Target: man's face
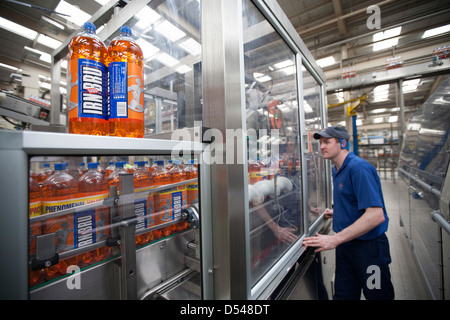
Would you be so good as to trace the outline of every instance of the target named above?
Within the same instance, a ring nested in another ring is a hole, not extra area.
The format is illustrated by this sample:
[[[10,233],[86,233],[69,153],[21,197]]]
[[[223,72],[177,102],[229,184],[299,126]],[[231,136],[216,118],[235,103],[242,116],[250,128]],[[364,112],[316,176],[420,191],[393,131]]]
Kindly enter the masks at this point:
[[[322,155],[323,159],[332,159],[336,157],[339,153],[341,150],[340,144],[337,138],[330,138],[320,137],[320,148]]]

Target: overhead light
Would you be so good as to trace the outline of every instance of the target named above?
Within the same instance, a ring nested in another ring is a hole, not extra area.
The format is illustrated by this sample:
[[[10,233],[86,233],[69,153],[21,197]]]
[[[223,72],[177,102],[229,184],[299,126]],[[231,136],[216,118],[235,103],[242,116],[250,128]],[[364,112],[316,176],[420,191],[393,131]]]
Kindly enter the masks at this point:
[[[26,38],[30,40],[34,40],[36,37],[38,33],[35,31],[23,26],[8,20],[1,17],[0,18],[0,27],[14,33]]]
[[[181,66],[175,69],[176,72],[182,74],[186,73],[192,70],[193,69],[185,65],[181,65]]]
[[[381,113],[389,111],[385,108],[378,108],[380,109],[375,109],[370,112],[372,113]]]
[[[278,63],[274,64],[274,67],[278,69],[282,69],[287,67],[295,65],[294,64],[294,62],[292,60],[288,59],[283,61],[282,61]]]
[[[384,122],[384,118],[382,117],[378,117],[373,119],[373,123],[380,123]]]
[[[103,6],[107,4],[110,0],[95,0],[96,2]]]
[[[56,27],[62,30],[64,30],[65,29],[63,25],[54,21],[54,20],[48,18],[44,16],[41,17],[41,18],[48,23],[51,24]]]
[[[143,52],[144,57],[149,58],[153,57],[154,55],[160,51],[161,50],[147,41],[141,38],[140,38],[136,40],[136,43],[139,45]]]
[[[49,54],[36,49],[25,46],[24,49],[28,51],[32,52],[38,55],[40,60],[51,64],[51,55]]]
[[[313,111],[312,107],[309,104],[306,100],[303,100],[303,105],[305,113],[312,113]]]
[[[77,7],[72,5],[68,3],[63,0],[61,0],[58,5],[55,9],[55,11],[64,14],[66,14],[65,19],[66,19],[71,22],[80,27],[87,21],[91,18],[91,15],[83,11]]]
[[[19,70],[17,67],[12,66],[2,63],[0,63],[0,68],[6,69],[9,70],[16,72]]]
[[[269,76],[262,73],[256,72],[255,73],[254,71],[253,76],[258,82],[264,82],[272,80],[273,79]]]
[[[198,42],[191,38],[188,38],[180,43],[179,46],[191,54],[195,56],[201,54],[201,46]]]
[[[389,92],[389,84],[384,84],[386,85],[380,85],[374,88],[374,102],[378,102],[388,100]]]
[[[42,34],[40,34],[37,39],[37,42],[53,49],[55,49],[61,46],[62,44],[62,42],[58,40],[52,38]]]
[[[168,54],[163,52],[155,57],[155,59],[167,66],[170,67],[172,67],[178,64],[179,62],[179,61]]]
[[[402,88],[403,92],[411,92],[416,91],[417,88],[420,83],[420,79],[411,79],[413,80],[408,80],[403,82]]]
[[[155,11],[146,5],[145,7],[136,14],[135,17],[139,19],[138,24],[137,22],[135,26],[140,29],[143,30],[150,26],[152,24],[153,24],[160,19],[161,19],[161,16]]]
[[[155,26],[155,30],[171,41],[174,42],[186,36],[186,33],[185,33],[181,30],[165,19],[164,21],[160,23]]]
[[[398,122],[398,116],[390,116],[388,120],[388,122]]]
[[[450,31],[450,24],[449,24],[447,25],[446,25],[439,27],[427,30],[428,31],[425,31],[422,37],[423,38],[431,37],[440,34],[445,33]]]
[[[318,65],[322,68],[332,65],[336,62],[333,56],[328,56],[330,57],[323,58],[316,61]]]
[[[398,44],[398,42],[399,38],[392,38],[398,36],[401,32],[402,27],[397,27],[395,28],[379,32],[374,34],[373,37],[373,41],[376,42],[373,47],[373,51],[378,51],[380,50],[389,48]],[[388,40],[383,40],[386,39]]]

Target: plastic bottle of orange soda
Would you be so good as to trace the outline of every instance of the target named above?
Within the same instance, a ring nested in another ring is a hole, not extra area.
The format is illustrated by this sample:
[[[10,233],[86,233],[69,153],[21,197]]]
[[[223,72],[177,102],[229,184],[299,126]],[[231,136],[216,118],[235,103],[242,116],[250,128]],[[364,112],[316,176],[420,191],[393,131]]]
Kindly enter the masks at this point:
[[[171,221],[172,221],[172,189],[168,188],[168,189],[161,190],[155,193],[154,197],[155,203],[155,224],[157,225]],[[157,161],[157,166],[152,174],[153,178],[153,182],[154,186],[160,186],[169,185],[171,182],[171,178],[168,171],[164,168],[164,161]]]
[[[88,164],[88,172],[81,176],[78,182],[79,196],[84,202],[85,204],[103,201],[108,195],[109,188],[104,175],[98,171],[98,162],[93,162]],[[92,226],[94,227],[92,231],[94,237],[93,242],[98,242],[106,240],[109,236],[109,231],[108,227],[109,223],[109,213],[106,207],[101,206],[96,208],[93,217]],[[98,248],[90,252],[83,254],[81,258],[84,262],[88,262],[90,254],[96,261],[100,261],[107,257],[110,252],[109,247],[103,246],[105,247]],[[92,214],[89,210],[86,214]],[[84,215],[81,212],[78,216]]]
[[[145,162],[142,161],[135,162],[138,168],[133,172],[134,184],[134,192],[140,194],[135,197],[135,213],[139,218],[136,227],[136,231],[141,231],[149,228],[154,225],[153,213],[154,201],[153,193],[149,191],[153,188],[153,178],[150,172],[145,167]],[[151,231],[136,236],[136,245],[144,245],[153,239]]]
[[[55,173],[45,180],[42,186],[42,214],[51,214],[67,208],[73,207],[77,205],[78,197],[78,183],[73,177],[66,172],[66,164],[62,163],[57,163],[54,165]],[[74,219],[72,213],[54,218],[51,218],[42,223],[42,234],[46,234],[55,233],[55,250],[58,253],[74,248]],[[55,276],[59,271],[58,265],[57,265],[45,268],[46,275],[49,277]]]
[[[126,174],[127,172],[126,170],[125,172],[124,165],[127,163],[124,161],[119,161],[115,163],[115,168],[113,172],[108,176],[107,180],[108,186],[117,186],[117,190],[119,191],[119,175],[122,174]]]
[[[193,202],[198,199],[198,181],[195,181],[197,182],[187,184],[187,204],[189,205]],[[194,161],[195,160],[191,159],[188,165],[185,170],[186,174],[186,180],[189,180],[198,178],[198,170],[194,165]]]
[[[181,213],[183,209],[187,206],[187,188],[186,184],[183,184],[173,188],[172,193],[172,220],[181,220]],[[173,166],[169,173],[171,177],[171,183],[175,183],[185,181],[187,180],[187,176],[185,170],[181,166],[179,160],[173,160]],[[167,228],[163,232],[170,233],[178,230],[177,224],[172,226]]]
[[[38,178],[37,182],[39,183],[43,183],[46,179],[54,173],[53,169],[52,171],[49,163],[44,163],[43,165],[43,169],[38,172],[38,175],[37,173]]]
[[[143,86],[144,82],[143,65],[143,54],[141,49],[131,36],[131,29],[127,26],[120,27],[120,35],[112,40],[108,47],[109,71],[109,90],[110,104],[109,123],[111,136],[132,137],[142,138],[144,135],[144,103]]]
[[[107,82],[108,78],[107,67],[107,49],[104,43],[99,39],[95,33],[96,29],[92,23],[86,22],[83,26],[83,30],[70,41],[69,46],[68,82],[69,102],[69,133],[96,135],[108,135],[109,131],[109,126],[107,118],[107,101],[108,91]]]
[[[114,171],[115,165],[114,167],[114,162],[112,161],[110,161],[108,166],[105,169],[105,177],[107,177]]]
[[[42,205],[41,189],[38,183],[34,179],[30,177],[29,180],[29,218],[41,215],[41,203]],[[29,222],[29,252],[30,258],[36,254],[36,237],[41,235],[41,222]],[[41,276],[42,270],[30,270],[29,275],[29,283],[31,287],[36,284]]]

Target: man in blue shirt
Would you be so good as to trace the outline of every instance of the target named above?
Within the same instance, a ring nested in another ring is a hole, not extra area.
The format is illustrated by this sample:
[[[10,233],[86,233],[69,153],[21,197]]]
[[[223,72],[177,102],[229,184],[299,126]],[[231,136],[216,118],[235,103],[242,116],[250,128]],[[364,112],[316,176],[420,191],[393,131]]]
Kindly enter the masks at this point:
[[[315,252],[336,248],[335,293],[334,299],[360,299],[362,289],[366,299],[382,300],[387,299],[394,299],[394,291],[391,281],[389,265],[391,261],[388,240],[385,234],[388,226],[388,217],[386,211],[379,177],[374,167],[366,161],[348,151],[350,135],[344,127],[329,127],[324,129],[319,133],[314,134],[314,139],[320,139],[320,147],[323,159],[329,159],[335,166],[333,170],[333,192],[334,206],[333,210],[327,209],[324,213],[325,218],[333,217],[333,235],[318,235],[304,239],[304,245],[318,248]]]

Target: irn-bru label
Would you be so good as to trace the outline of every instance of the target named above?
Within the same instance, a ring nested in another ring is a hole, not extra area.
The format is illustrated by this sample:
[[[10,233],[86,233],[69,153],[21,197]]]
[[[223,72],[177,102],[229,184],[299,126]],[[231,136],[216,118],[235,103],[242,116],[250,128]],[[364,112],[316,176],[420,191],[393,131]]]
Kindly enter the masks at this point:
[[[153,216],[154,206],[154,197],[153,193],[149,193],[145,195],[140,195],[135,198],[135,213],[138,218],[138,221],[136,227],[136,231],[138,231],[149,228],[155,225],[155,221]],[[148,191],[152,189],[152,187],[148,187],[146,188],[136,188],[134,192],[143,192]]]
[[[56,251],[57,253],[76,248],[80,248],[108,238],[108,231],[106,227],[109,221],[108,212],[106,208],[95,208],[81,212],[73,213],[54,218],[49,219],[44,223],[43,234],[55,233]],[[43,214],[57,212],[69,208],[73,208],[82,205],[100,201],[108,195],[106,194],[99,195],[60,201],[43,201]]]
[[[139,120],[144,121],[144,109],[143,80],[143,68],[137,65],[124,62],[111,62],[108,67],[109,73],[109,92],[110,106],[109,119],[124,118]]]
[[[168,189],[158,192],[155,196],[155,209],[157,213],[156,216],[156,224],[160,224],[180,219],[183,206],[186,204],[187,198],[186,185],[180,186]]]
[[[187,203],[190,204],[196,200],[198,199],[198,183],[192,183],[187,185]]]
[[[106,119],[107,111],[107,79],[108,75],[106,66],[104,64],[94,60],[86,59],[74,59],[70,61],[69,90],[70,97],[69,102],[69,118],[93,118]]]

